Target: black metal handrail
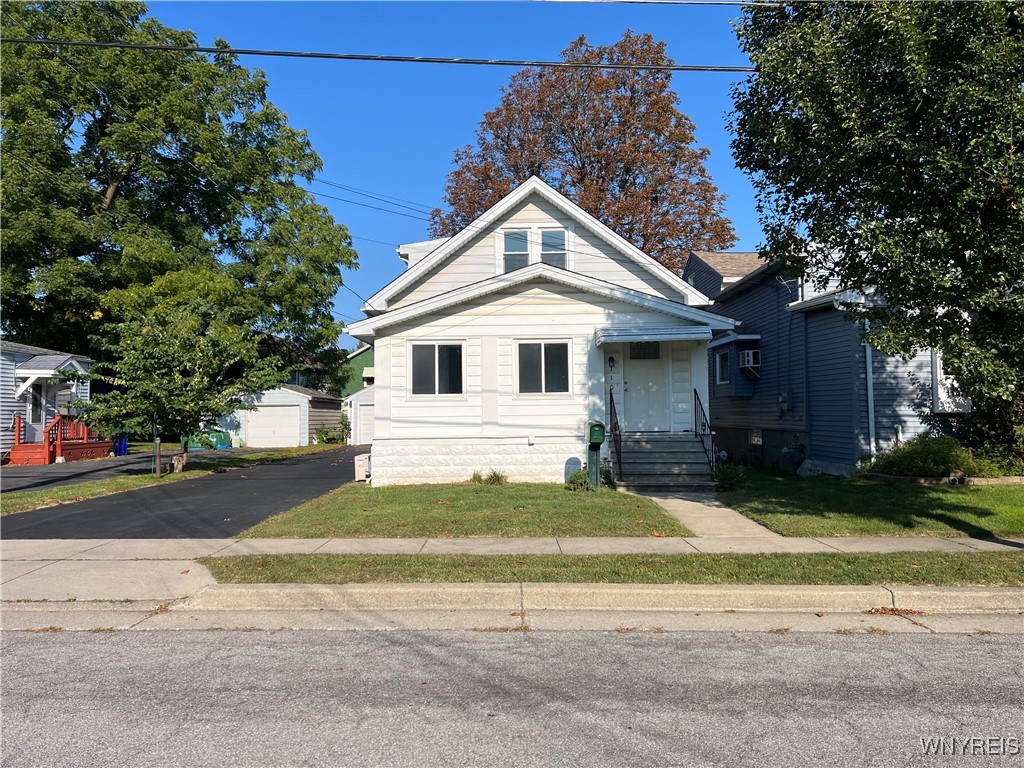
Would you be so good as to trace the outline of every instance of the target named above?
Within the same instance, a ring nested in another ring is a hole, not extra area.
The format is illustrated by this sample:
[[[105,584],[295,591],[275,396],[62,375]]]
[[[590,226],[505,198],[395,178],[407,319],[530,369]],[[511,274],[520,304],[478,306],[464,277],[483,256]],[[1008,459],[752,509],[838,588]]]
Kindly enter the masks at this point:
[[[716,468],[717,450],[714,441],[714,433],[711,429],[710,421],[696,389],[693,391],[694,403],[694,424],[695,432],[701,443],[713,474]]]
[[[621,429],[617,415],[613,393],[613,389],[609,386],[609,411],[611,432],[615,451],[615,476],[618,481],[622,481],[622,465],[621,452],[622,438]]]

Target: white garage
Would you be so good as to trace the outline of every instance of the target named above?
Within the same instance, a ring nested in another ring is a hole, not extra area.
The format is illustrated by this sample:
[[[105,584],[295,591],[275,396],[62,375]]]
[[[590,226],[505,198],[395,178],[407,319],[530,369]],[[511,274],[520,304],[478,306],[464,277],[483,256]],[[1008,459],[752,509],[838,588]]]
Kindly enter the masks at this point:
[[[260,448],[270,448],[300,446],[315,442],[316,432],[320,426],[333,430],[339,429],[342,412],[342,400],[333,395],[297,385],[287,384],[279,388],[262,393],[253,400],[255,408],[251,410],[240,410],[219,421],[220,427],[231,434],[233,445]]]
[[[370,385],[347,397],[346,404],[351,425],[351,433],[349,443],[353,445],[367,445],[373,442],[374,422],[374,386]]]
[[[301,433],[302,408],[299,404],[293,405],[266,405],[246,413],[246,444],[251,447],[285,447],[303,445]]]

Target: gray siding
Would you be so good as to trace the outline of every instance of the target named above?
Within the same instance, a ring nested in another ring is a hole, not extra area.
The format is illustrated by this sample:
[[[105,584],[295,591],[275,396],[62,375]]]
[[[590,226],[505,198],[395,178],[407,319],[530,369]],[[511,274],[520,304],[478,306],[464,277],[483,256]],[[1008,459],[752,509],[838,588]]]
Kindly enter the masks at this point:
[[[15,399],[14,394],[16,389],[15,372],[16,365],[29,357],[28,355],[13,355],[9,353],[3,353],[0,357],[0,452],[8,452],[14,444],[14,433],[11,428],[14,415],[24,415],[25,406],[23,400]]]
[[[758,377],[752,379],[752,387],[738,387],[733,384],[719,385],[714,384],[714,369],[711,367],[711,417],[714,427],[778,429],[788,431],[802,431],[805,427],[805,374],[802,362],[804,355],[804,316],[784,310],[785,306],[794,299],[789,289],[777,281],[773,274],[758,278],[759,285],[729,297],[711,307],[715,312],[741,321],[763,336],[759,342],[737,342],[728,346],[732,354],[732,382],[739,382],[741,377],[751,378],[749,374],[739,370],[736,364],[738,350],[756,348],[761,350],[761,365]],[[709,365],[713,365],[713,355],[726,347],[712,348]],[[785,396],[786,408],[780,410],[780,396]],[[736,394],[738,390],[753,392],[748,396]]]
[[[857,337],[856,327],[845,320],[842,313],[830,308],[823,311],[806,313],[806,355],[810,443],[808,458],[817,461],[853,465],[860,456],[859,439],[855,426],[864,419],[860,415],[863,411],[855,406],[861,389],[857,366],[864,351]],[[862,361],[859,367],[863,371]]]
[[[949,425],[949,418],[932,414],[932,380],[931,353],[927,349],[908,360],[883,354],[877,350],[872,350],[873,394],[875,413],[875,451],[883,451],[893,447],[898,434],[905,441],[929,430],[931,426],[945,430]],[[860,417],[858,428],[861,455],[870,453],[864,351],[862,343],[859,352],[860,385],[858,389],[858,413]]]
[[[722,291],[722,276],[699,258],[691,254],[684,270],[684,278],[688,283],[711,299],[715,298]]]
[[[315,436],[315,432],[319,427],[324,426],[336,429],[339,425],[342,411],[342,402],[312,399],[309,405],[309,434],[311,438]]]

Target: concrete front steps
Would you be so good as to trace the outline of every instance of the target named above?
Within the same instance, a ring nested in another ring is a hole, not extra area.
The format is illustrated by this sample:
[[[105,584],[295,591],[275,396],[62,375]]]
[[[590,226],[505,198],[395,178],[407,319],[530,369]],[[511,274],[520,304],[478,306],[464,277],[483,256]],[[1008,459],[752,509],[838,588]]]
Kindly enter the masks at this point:
[[[715,484],[710,466],[699,439],[693,433],[623,433],[621,478],[616,485],[627,490],[639,492],[686,490],[712,490]]]

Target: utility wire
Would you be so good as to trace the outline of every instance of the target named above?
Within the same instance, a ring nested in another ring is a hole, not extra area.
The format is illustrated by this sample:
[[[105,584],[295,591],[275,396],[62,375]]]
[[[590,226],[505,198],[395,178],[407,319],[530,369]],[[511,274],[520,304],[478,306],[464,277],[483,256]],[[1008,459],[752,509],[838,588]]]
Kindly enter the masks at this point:
[[[406,213],[382,207],[343,198],[306,188],[304,189],[314,195],[355,205],[381,211],[422,221],[430,222],[429,218]]]
[[[733,66],[636,64],[495,59],[409,56],[292,51],[268,49],[196,46],[180,46],[157,44],[131,43],[119,41],[108,42],[73,40],[58,40],[46,38],[16,38],[0,37],[0,43],[157,51],[213,54],[218,55],[248,55],[293,58],[357,61],[483,66],[532,67],[563,69],[628,70],[684,72],[749,73],[756,72],[754,67]]]
[[[364,196],[420,213],[430,213],[432,209],[428,206],[423,205],[399,198],[388,196],[378,192],[374,192],[349,186],[328,180],[321,177],[315,177],[315,180],[321,183],[332,187]]]

